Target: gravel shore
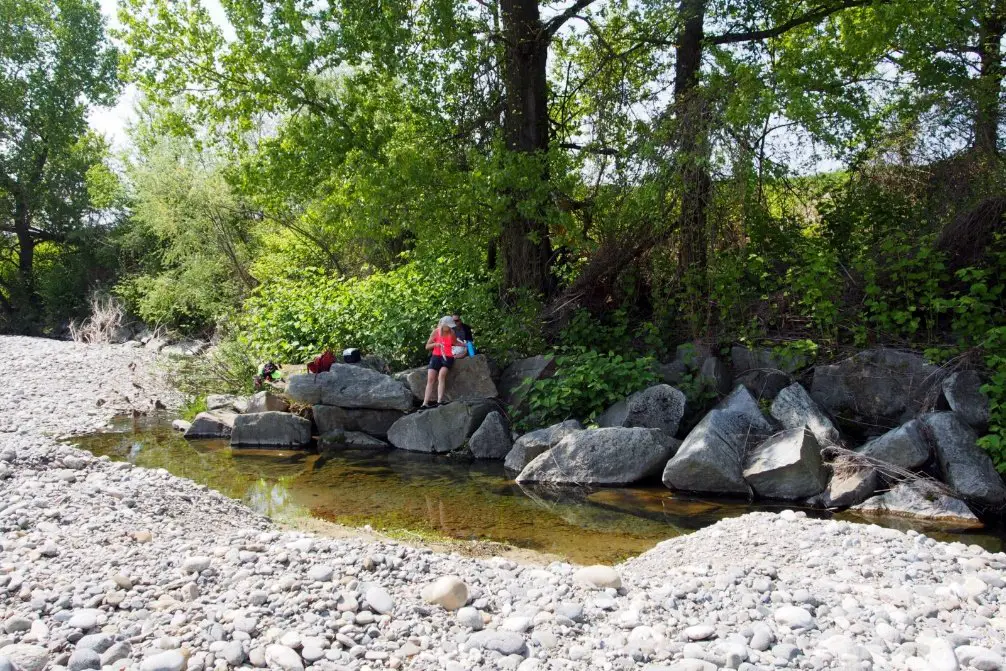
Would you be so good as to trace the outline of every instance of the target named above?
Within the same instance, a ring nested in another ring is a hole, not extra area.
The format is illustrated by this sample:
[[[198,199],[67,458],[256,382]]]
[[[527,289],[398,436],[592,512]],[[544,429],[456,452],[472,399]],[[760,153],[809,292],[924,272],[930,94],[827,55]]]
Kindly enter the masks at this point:
[[[667,542],[613,569],[554,563],[544,567],[520,565],[503,558],[480,560],[372,539],[333,539],[280,529],[235,501],[164,471],[135,468],[56,443],[51,437],[95,430],[118,412],[178,403],[148,351],[121,347],[86,347],[63,342],[0,337],[7,374],[0,396],[0,670],[136,668],[157,671],[241,668],[306,669],[649,669],[919,669],[1002,669],[1006,652],[1005,555],[874,526],[807,519],[796,513],[752,513]]]

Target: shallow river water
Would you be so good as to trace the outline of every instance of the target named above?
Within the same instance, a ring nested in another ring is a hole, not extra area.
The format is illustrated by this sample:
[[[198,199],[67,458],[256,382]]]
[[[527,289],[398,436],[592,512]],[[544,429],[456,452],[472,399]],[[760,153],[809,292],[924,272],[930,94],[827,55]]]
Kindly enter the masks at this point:
[[[661,540],[708,526],[718,520],[756,510],[794,508],[793,504],[753,505],[737,500],[700,499],[677,496],[658,484],[653,487],[555,490],[522,488],[509,478],[499,462],[474,462],[397,451],[348,450],[331,459],[304,452],[265,450],[231,450],[225,441],[186,441],[171,429],[168,418],[118,419],[111,431],[69,441],[93,453],[151,468],[163,468],[178,476],[202,483],[277,519],[308,515],[353,526],[368,524],[379,530],[406,531],[460,539],[490,540],[557,555],[576,563],[615,562],[645,551]],[[914,527],[942,540],[959,540],[999,552],[1003,547],[1003,535],[998,532],[949,533]],[[908,525],[894,519],[892,525],[907,529]],[[847,514],[839,517],[857,521],[861,519]],[[808,515],[825,515],[808,509]]]

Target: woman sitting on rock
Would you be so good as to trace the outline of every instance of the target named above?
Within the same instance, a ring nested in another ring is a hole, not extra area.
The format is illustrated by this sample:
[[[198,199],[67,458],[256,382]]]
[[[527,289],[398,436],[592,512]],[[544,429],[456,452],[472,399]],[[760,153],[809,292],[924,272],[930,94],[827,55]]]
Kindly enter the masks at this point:
[[[458,343],[453,330],[456,324],[451,316],[443,316],[431,334],[426,344],[426,350],[432,352],[428,368],[427,381],[423,404],[420,409],[426,409],[438,406],[443,402],[448,372],[455,360],[453,349]],[[432,401],[434,385],[437,385],[437,402]]]

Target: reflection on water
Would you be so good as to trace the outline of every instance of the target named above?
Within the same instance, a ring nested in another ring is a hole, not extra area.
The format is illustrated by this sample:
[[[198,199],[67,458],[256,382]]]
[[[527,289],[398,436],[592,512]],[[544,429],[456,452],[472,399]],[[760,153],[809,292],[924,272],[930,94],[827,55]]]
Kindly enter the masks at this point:
[[[328,459],[302,452],[266,450],[231,450],[225,441],[184,441],[164,419],[142,419],[118,422],[114,432],[73,439],[74,443],[97,454],[151,468],[162,468],[208,486],[245,503],[259,512],[279,519],[306,514],[354,526],[370,524],[376,528],[430,532],[460,539],[492,540],[559,555],[577,563],[615,562],[644,551],[663,539],[690,532],[723,519],[755,510],[780,510],[793,504],[755,506],[733,500],[701,500],[674,495],[662,487],[589,490],[580,488],[553,489],[521,487],[508,478],[499,462],[470,462],[391,450],[346,451]],[[1003,544],[995,534],[933,534],[942,539],[977,543],[997,552]]]

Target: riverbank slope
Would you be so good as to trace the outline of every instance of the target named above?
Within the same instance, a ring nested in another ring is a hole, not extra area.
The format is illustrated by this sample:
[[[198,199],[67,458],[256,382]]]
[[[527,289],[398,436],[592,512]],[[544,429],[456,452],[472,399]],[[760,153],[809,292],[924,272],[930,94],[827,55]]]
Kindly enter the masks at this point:
[[[849,668],[990,669],[1004,666],[1006,614],[1001,614],[1006,557],[971,546],[939,543],[921,535],[841,522],[807,520],[795,514],[753,513],[664,543],[634,560],[591,576],[564,562],[532,567],[501,558],[480,560],[369,538],[334,539],[281,530],[237,502],[168,473],[92,458],[88,453],[56,443],[51,436],[95,430],[118,412],[177,402],[148,351],[21,338],[0,338],[0,353],[9,371],[0,396],[0,668],[67,668],[216,669],[243,667],[346,669],[582,669]],[[428,582],[455,575],[466,585],[469,610],[449,611],[422,596]]]

